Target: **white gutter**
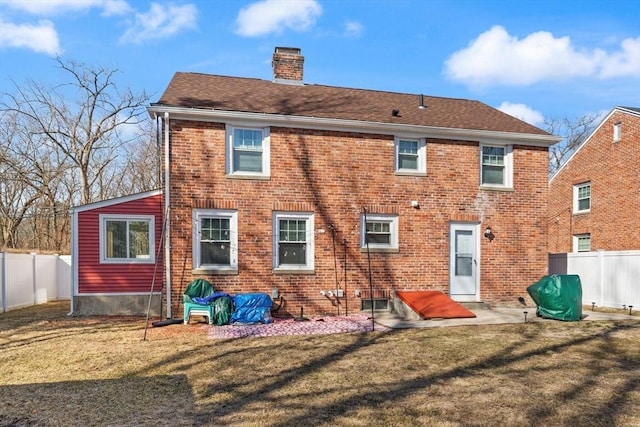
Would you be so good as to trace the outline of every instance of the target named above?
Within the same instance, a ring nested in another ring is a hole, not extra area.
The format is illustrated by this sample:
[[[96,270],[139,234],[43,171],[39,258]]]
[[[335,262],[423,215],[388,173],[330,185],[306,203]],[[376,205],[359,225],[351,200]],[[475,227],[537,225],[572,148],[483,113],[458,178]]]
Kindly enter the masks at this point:
[[[164,112],[164,159],[165,175],[164,202],[165,206],[164,213],[166,215],[165,222],[166,229],[165,232],[165,247],[164,254],[165,258],[164,262],[165,266],[165,276],[167,291],[166,315],[168,319],[172,317],[171,308],[171,257],[170,234],[171,227],[170,226],[171,221],[170,210],[170,202],[169,179],[170,175],[169,166],[169,112]]]
[[[153,105],[148,108],[150,112],[171,114],[173,118],[189,120],[228,122],[276,125],[288,127],[321,130],[357,132],[367,132],[390,135],[402,135],[407,137],[438,138],[470,140],[482,142],[492,142],[519,143],[526,145],[548,147],[562,140],[562,138],[552,135],[465,129],[415,125],[326,118],[261,113],[229,111],[210,109],[202,109]]]

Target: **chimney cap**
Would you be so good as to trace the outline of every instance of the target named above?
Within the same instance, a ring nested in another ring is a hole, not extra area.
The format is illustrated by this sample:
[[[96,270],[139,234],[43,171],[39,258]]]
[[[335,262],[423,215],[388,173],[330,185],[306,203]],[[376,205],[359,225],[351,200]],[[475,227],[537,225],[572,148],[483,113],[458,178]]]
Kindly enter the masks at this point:
[[[292,47],[275,47],[274,53],[292,54],[297,55],[301,54],[301,50],[300,48]]]

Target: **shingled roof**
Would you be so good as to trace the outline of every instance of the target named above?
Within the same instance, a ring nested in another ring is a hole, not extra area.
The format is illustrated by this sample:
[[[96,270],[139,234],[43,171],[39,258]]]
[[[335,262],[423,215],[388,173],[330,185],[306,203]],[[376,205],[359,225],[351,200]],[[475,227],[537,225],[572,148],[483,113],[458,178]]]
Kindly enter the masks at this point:
[[[195,73],[177,72],[156,105],[194,109],[210,109],[228,111],[374,122],[446,128],[544,135],[550,134],[538,128],[478,101],[472,100],[423,96],[424,108],[419,108],[419,95],[309,84],[285,84],[252,78],[232,77]],[[392,113],[393,109],[398,111],[396,117]]]

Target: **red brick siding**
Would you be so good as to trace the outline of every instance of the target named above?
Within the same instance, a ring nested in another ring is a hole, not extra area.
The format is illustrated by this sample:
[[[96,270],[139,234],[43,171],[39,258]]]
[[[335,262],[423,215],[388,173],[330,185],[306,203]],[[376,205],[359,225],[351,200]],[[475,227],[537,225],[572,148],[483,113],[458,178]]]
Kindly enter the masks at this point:
[[[231,293],[255,291],[268,292],[277,287],[284,296],[288,311],[297,315],[302,305],[306,313],[336,313],[337,309],[319,291],[336,289],[334,263],[337,263],[340,285],[346,292],[340,310],[359,311],[360,300],[354,297],[354,289],[365,291],[369,288],[367,255],[359,247],[359,221],[363,206],[368,206],[370,212],[397,212],[399,216],[399,253],[371,253],[373,287],[386,290],[448,290],[449,264],[449,221],[475,221],[492,227],[496,235],[494,242],[481,238],[481,292],[483,301],[511,303],[526,293],[526,287],[545,273],[547,256],[546,236],[548,151],[544,148],[514,146],[514,191],[488,191],[479,189],[479,148],[477,142],[427,139],[427,177],[395,176],[394,171],[394,142],[391,136],[279,128],[271,127],[271,179],[267,181],[230,179],[225,177],[224,124],[172,121],[171,144],[171,236],[172,298],[176,311],[185,286],[195,277],[192,273],[192,207],[234,208],[238,210],[239,234],[238,240],[239,274],[230,276],[203,276],[219,290]],[[296,206],[315,212],[315,274],[274,274],[272,270],[272,211]],[[347,276],[344,284],[342,239],[347,239]],[[337,258],[335,262],[330,224],[335,226]],[[411,200],[419,201],[420,209],[411,208]]]
[[[640,118],[616,110],[612,115],[603,123],[571,160],[550,182],[549,213],[549,252],[554,253],[572,252],[573,248],[572,235],[591,233],[591,250],[633,250],[640,249]],[[589,213],[573,214],[573,185],[591,181],[591,208]],[[622,140],[613,143],[613,125],[622,121]]]
[[[162,288],[163,276],[162,278],[163,264],[162,254],[157,260],[157,270],[154,264],[100,264],[100,227],[99,214],[155,215],[155,246],[156,256],[162,230],[162,211],[162,194],[142,199],[89,210],[78,213],[78,290],[79,294],[92,293],[127,293],[150,292],[154,271],[156,271],[154,289],[159,292]]]

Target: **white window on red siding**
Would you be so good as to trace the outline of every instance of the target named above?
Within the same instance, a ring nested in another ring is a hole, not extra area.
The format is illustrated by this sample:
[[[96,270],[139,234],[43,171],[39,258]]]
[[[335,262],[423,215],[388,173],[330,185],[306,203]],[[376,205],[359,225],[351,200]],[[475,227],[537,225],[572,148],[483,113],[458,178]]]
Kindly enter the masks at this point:
[[[100,263],[155,263],[154,247],[155,243],[154,229],[155,225],[154,216],[136,215],[113,215],[101,214],[100,219]]]

